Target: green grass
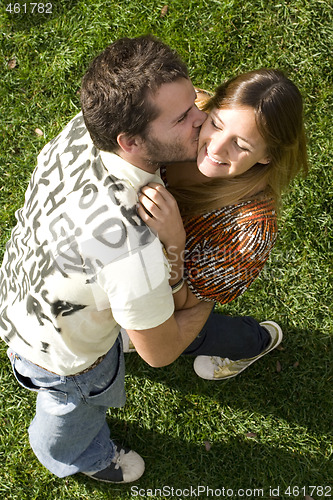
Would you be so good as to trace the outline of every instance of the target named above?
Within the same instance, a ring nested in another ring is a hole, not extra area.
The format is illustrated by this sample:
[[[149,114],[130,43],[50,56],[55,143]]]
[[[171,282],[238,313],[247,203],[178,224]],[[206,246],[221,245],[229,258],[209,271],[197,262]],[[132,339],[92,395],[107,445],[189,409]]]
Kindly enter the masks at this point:
[[[179,359],[171,366],[158,370],[149,368],[135,353],[127,356],[127,404],[122,410],[110,410],[108,419],[114,435],[141,453],[146,462],[146,472],[133,490],[130,485],[110,486],[88,481],[82,475],[58,480],[39,464],[29,447],[27,429],[34,412],[34,396],[17,386],[10,372],[3,343],[0,350],[1,390],[0,421],[0,498],[17,500],[167,498],[186,498],[187,489],[200,485],[211,488],[199,498],[271,498],[270,487],[280,488],[278,499],[304,498],[304,492],[316,499],[333,498],[333,429],[332,222],[332,90],[333,16],[331,0],[171,0],[165,3],[155,0],[53,0],[53,14],[10,14],[4,10],[10,1],[2,0],[0,10],[0,259],[15,222],[14,212],[21,206],[38,151],[53,137],[78,110],[80,80],[91,59],[114,39],[123,36],[135,36],[149,32],[158,36],[178,51],[189,65],[193,83],[211,90],[224,79],[238,72],[263,66],[282,68],[298,84],[304,97],[311,169],[308,178],[296,181],[284,199],[278,242],[263,273],[246,294],[220,310],[228,314],[251,315],[259,320],[272,319],[280,323],[285,333],[282,349],[270,354],[238,377],[224,383],[207,382],[195,377],[191,359]],[[302,491],[302,487],[311,485],[332,487],[326,490]],[[299,496],[296,489],[289,495],[288,485],[300,487]],[[259,491],[242,495],[239,488]],[[37,127],[44,132],[43,138],[34,134]],[[160,15],[164,5],[169,5],[166,15]],[[7,64],[15,59],[15,68]]]

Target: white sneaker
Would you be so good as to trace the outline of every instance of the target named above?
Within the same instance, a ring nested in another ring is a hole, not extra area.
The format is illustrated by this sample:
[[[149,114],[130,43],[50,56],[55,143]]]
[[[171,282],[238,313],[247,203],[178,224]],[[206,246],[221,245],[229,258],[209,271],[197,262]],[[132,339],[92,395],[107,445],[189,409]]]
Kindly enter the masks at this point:
[[[281,343],[283,336],[282,330],[279,325],[272,321],[266,321],[259,324],[268,331],[271,337],[271,341],[268,347],[261,353],[253,358],[237,360],[233,361],[228,358],[223,358],[216,356],[197,356],[194,362],[194,369],[197,375],[202,378],[208,380],[223,380],[234,377],[243,371],[253,363],[275,348]]]
[[[132,342],[131,341],[127,332],[125,329],[121,328],[120,331],[123,343],[123,352],[125,353],[136,352],[136,350]]]
[[[143,475],[145,468],[145,463],[141,456],[132,450],[116,446],[116,451],[111,463],[108,467],[100,471],[88,472],[82,472],[94,480],[111,483],[127,483],[135,481]]]

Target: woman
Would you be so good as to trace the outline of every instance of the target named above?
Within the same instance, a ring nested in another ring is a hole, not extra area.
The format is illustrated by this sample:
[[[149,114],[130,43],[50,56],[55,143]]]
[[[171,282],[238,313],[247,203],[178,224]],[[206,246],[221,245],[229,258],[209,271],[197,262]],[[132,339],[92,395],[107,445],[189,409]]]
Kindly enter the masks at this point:
[[[219,86],[214,96],[209,98],[201,93],[200,98],[204,101],[203,108],[209,114],[201,129],[198,146],[197,164],[170,165],[161,172],[168,190],[156,184],[145,186],[139,197],[138,213],[147,224],[158,233],[172,262],[172,277],[170,283],[173,287],[176,308],[188,307],[200,300],[216,301],[222,304],[229,302],[243,293],[260,273],[274,245],[277,234],[276,213],[279,207],[282,193],[299,171],[307,172],[307,158],[302,99],[298,88],[279,71],[262,69],[240,75]],[[213,313],[198,337],[184,353],[197,355],[194,366],[196,373],[206,379],[219,380],[235,376],[279,344],[282,338],[281,328],[274,322],[258,323],[250,317],[232,318]]]

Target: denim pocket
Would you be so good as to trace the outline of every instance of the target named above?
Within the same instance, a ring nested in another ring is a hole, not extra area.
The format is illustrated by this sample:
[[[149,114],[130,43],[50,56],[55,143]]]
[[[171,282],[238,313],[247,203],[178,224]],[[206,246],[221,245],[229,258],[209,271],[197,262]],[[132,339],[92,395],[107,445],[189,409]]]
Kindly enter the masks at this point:
[[[40,391],[46,391],[51,392],[52,396],[60,398],[63,402],[67,400],[67,394],[64,392],[55,388],[62,383],[62,377],[41,368],[15,353],[11,349],[7,349],[7,354],[10,360],[15,378],[20,385],[26,389],[37,392]]]
[[[116,343],[106,357],[98,366],[82,376],[75,377],[76,381],[84,395],[86,403],[106,408],[111,407],[120,407],[124,406],[126,400],[125,387],[125,369],[124,356],[120,345],[117,340]]]

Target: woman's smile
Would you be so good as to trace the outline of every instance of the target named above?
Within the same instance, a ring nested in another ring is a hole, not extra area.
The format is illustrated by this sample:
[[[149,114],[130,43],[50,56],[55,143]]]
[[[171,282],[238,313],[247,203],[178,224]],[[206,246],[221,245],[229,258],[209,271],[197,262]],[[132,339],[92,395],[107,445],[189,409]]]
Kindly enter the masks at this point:
[[[218,160],[211,155],[207,148],[208,147],[205,147],[206,151],[206,155],[210,161],[211,161],[215,164],[219,166],[229,166],[229,164],[225,162]]]

